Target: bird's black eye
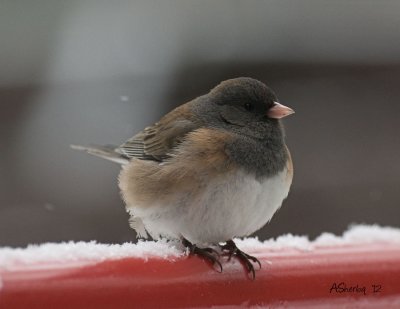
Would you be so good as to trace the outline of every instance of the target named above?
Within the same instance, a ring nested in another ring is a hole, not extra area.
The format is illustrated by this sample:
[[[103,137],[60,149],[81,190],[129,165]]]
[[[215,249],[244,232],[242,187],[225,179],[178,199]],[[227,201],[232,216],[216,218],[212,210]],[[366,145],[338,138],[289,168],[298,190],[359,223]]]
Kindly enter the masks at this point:
[[[253,105],[251,103],[247,102],[244,104],[244,108],[248,111],[252,111],[253,109]]]

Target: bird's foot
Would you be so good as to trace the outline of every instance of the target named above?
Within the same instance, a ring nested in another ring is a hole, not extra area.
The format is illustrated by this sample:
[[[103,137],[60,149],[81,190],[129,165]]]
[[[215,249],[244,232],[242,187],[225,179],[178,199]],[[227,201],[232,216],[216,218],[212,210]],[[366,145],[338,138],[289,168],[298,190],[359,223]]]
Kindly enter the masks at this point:
[[[219,258],[219,254],[215,249],[211,248],[200,248],[190,242],[186,239],[182,238],[182,245],[189,249],[189,254],[192,255],[196,255],[212,264],[213,268],[216,264],[219,268],[219,272],[222,272],[222,266],[218,258]]]
[[[252,262],[258,264],[260,269],[261,269],[261,264],[259,260],[253,256],[247,254],[239,249],[233,241],[234,240],[228,240],[224,245],[220,245],[222,250],[226,252],[228,256],[228,261],[231,260],[232,256],[236,256],[239,260],[246,268],[248,274],[252,273],[252,278],[254,281],[255,277],[255,270],[253,265]]]

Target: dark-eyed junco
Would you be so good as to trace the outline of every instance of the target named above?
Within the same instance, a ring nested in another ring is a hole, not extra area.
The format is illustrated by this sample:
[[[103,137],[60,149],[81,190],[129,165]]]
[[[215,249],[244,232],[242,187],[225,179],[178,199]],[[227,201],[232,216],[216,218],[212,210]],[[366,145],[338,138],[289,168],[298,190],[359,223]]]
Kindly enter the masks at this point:
[[[123,164],[119,179],[119,186],[128,211],[131,216],[131,225],[141,237],[180,239],[192,254],[196,254],[222,267],[215,250],[207,246],[219,244],[224,252],[237,257],[255,277],[253,262],[260,263],[257,259],[239,250],[231,239],[249,235],[261,228],[270,220],[288,194],[293,175],[293,167],[289,151],[285,144],[283,129],[279,119],[291,114],[293,110],[277,102],[277,98],[271,89],[261,82],[254,79],[241,77],[224,81],[206,94],[178,107],[167,114],[156,123],[137,134],[120,146],[72,147]]]

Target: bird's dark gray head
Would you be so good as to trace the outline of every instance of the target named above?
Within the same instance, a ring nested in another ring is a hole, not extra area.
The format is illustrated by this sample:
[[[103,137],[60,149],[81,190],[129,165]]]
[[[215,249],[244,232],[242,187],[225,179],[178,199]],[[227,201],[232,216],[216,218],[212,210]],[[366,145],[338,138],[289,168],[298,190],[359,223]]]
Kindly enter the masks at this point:
[[[278,100],[274,92],[263,83],[257,80],[246,77],[231,79],[224,81],[210,91],[208,95],[210,101],[217,106],[216,111],[222,121],[236,132],[259,138],[264,138],[268,133],[273,134],[275,128],[280,128],[279,119],[294,112],[293,110],[278,103]]]
[[[243,77],[232,79],[224,81],[210,91],[210,95],[215,103],[219,105],[226,106],[233,111],[237,112],[245,116],[251,115],[256,119],[263,119],[267,114],[268,109],[272,107],[277,100],[277,98],[273,91],[260,81],[251,78]]]

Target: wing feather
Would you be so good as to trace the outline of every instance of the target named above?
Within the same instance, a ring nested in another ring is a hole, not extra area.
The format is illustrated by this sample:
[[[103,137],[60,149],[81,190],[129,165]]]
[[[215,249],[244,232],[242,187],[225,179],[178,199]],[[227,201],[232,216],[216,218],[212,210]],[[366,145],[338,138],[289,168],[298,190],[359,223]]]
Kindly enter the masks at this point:
[[[137,134],[115,149],[115,151],[131,159],[136,158],[145,160],[162,161],[169,157],[170,157],[171,151],[180,143],[181,143],[186,134],[200,127],[201,126],[192,119],[190,111],[190,104],[188,103],[178,107],[166,115],[158,122],[151,126],[147,127],[142,131]]]

